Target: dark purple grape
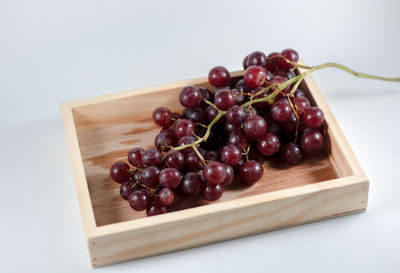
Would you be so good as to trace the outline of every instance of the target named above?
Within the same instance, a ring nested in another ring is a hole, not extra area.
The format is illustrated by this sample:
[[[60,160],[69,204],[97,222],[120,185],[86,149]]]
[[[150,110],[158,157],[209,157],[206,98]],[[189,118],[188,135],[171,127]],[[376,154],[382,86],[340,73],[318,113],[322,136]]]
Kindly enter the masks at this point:
[[[194,136],[188,135],[189,136],[185,136],[179,139],[177,146],[178,147],[187,145],[192,143],[196,141],[196,138]],[[185,156],[188,153],[193,152],[193,148],[189,147],[191,148],[186,148],[180,151],[184,154]]]
[[[251,53],[248,57],[246,65],[248,67],[254,65],[260,66],[264,68],[266,68],[267,64],[267,59],[266,55],[262,52],[261,51],[258,51]]]
[[[186,119],[190,120],[195,123],[198,123],[205,124],[207,120],[207,116],[205,111],[202,109],[198,107],[194,107],[196,108],[188,108],[184,109],[188,111],[185,112],[185,110],[183,114],[184,119]]]
[[[157,125],[161,127],[168,127],[172,125],[173,123],[173,121],[171,119],[171,112],[168,108],[164,107],[157,107],[153,112],[153,120],[155,123]]]
[[[265,161],[265,156],[261,153],[257,150],[259,149],[251,149],[248,155],[248,157],[250,161],[254,160],[260,162],[258,163],[263,164]]]
[[[201,160],[198,156],[194,151],[192,151],[186,155],[186,159],[185,164],[186,162],[186,167],[191,170],[197,170],[201,168]]]
[[[199,193],[201,189],[202,181],[202,180],[199,174],[193,172],[189,172],[187,173],[186,173],[182,180],[180,187],[183,193],[191,195],[195,195]]]
[[[233,93],[232,90],[226,89],[224,89],[215,94],[214,102],[218,109],[225,111],[227,110],[234,105],[235,105],[235,98]]]
[[[191,133],[195,131],[195,125],[191,120],[185,119],[180,119],[176,124],[174,130],[175,134],[178,139],[182,138],[183,136],[187,136],[193,134]]]
[[[294,94],[294,95],[296,98],[301,97],[306,97],[305,92],[300,89],[297,89]]]
[[[293,112],[291,108],[289,103],[285,100],[277,100],[271,105],[270,112],[271,117],[275,120],[279,122],[284,122],[290,119],[292,112]]]
[[[268,102],[256,102],[258,103],[253,103],[252,106],[258,109],[263,110],[267,109],[269,106]],[[254,99],[261,99],[267,97],[269,95],[268,91],[265,91],[260,94],[254,97]],[[261,91],[264,87],[259,87],[255,89],[250,92],[253,94],[253,95]]]
[[[130,172],[129,174],[130,166],[124,162],[120,161],[118,161],[113,164],[110,169],[110,175],[112,179],[116,182],[120,184],[126,181],[130,180],[131,176]]]
[[[150,148],[150,149],[145,150],[142,155],[142,162],[145,167],[152,166],[157,166],[159,163],[160,165],[161,158],[161,154],[158,150],[154,148]]]
[[[303,156],[301,151],[298,145],[297,144],[289,143],[285,145],[284,145],[281,152],[281,157],[284,162],[294,165],[299,163],[300,162],[301,162]]]
[[[307,110],[303,117],[303,121],[304,125],[311,129],[316,129],[320,128],[324,120],[324,116],[323,112],[320,108],[316,107],[311,107],[311,108]]]
[[[237,89],[232,89],[233,95],[234,93],[235,100],[235,104],[237,105],[241,105],[248,101],[248,100],[247,96],[242,93],[242,92]]]
[[[174,112],[172,113],[171,114],[171,119],[176,120],[181,119],[182,118],[181,114]]]
[[[276,63],[276,62],[278,58],[274,58],[274,56],[276,56],[281,55],[277,52],[271,52],[267,57],[267,69],[273,73],[277,72],[279,69]]]
[[[229,72],[225,67],[221,66],[216,66],[210,70],[208,77],[209,83],[216,87],[220,87],[227,86],[229,82],[230,78],[230,76]]]
[[[241,158],[242,158],[242,154],[239,148],[233,145],[230,145],[223,147],[221,151],[221,161],[229,165],[233,166],[237,165]]]
[[[266,119],[267,125],[267,132],[274,133],[272,134],[277,134],[279,130],[279,123],[270,116],[269,113],[268,114],[264,116],[265,121]]]
[[[247,68],[244,74],[244,79],[246,84],[251,87],[254,88],[264,85],[268,79],[268,75],[266,71],[263,67],[254,65]]]
[[[248,141],[246,136],[240,131],[235,131],[228,136],[227,143],[229,145],[234,145],[238,147],[239,149],[243,149],[247,147],[248,145]]]
[[[192,86],[187,86],[183,88],[179,96],[180,102],[184,107],[191,108],[198,106],[201,101],[202,98],[202,94],[201,93],[196,87]]]
[[[130,150],[128,154],[128,159],[129,163],[133,166],[138,167],[143,165],[142,162],[142,156],[144,152],[144,149],[142,148],[134,148]]]
[[[290,116],[289,120],[286,121],[281,124],[282,127],[285,132],[292,133],[296,131],[297,127],[297,119],[294,113],[292,112],[291,116]]]
[[[250,185],[255,183],[260,180],[263,176],[263,172],[264,172],[262,165],[258,161],[254,160],[247,162],[240,166],[239,171],[239,177],[242,182]]]
[[[297,112],[300,118],[302,118],[307,110],[311,107],[311,104],[309,100],[305,97],[295,97],[294,100],[295,105],[297,106],[298,110]]]
[[[217,184],[207,183],[204,188],[203,193],[203,197],[208,201],[215,201],[221,198],[221,197],[223,193],[223,189],[221,185],[219,184]]]
[[[239,106],[238,105],[234,105],[227,110],[226,115],[226,120],[230,123],[234,125],[237,125],[244,121],[245,117],[246,119],[246,114],[244,110]]]
[[[211,102],[215,101],[214,100],[213,95],[209,89],[201,87],[199,88],[198,88],[201,94],[203,100],[204,99],[205,99]],[[202,100],[199,105],[200,108],[205,109],[209,106],[206,102]]]
[[[205,179],[208,183],[216,184],[220,184],[225,180],[226,176],[226,170],[223,164],[219,162],[214,161],[205,165],[203,172],[203,175]]]
[[[247,55],[243,60],[242,66],[243,64],[243,69],[246,70],[248,66],[247,64],[248,62],[249,55]]]
[[[226,135],[228,135],[233,132],[237,130],[240,130],[240,124],[238,125],[234,125],[228,122],[227,121],[224,125],[224,131]]]
[[[256,115],[256,116],[247,117],[243,124],[243,130],[246,136],[253,139],[256,139],[262,136],[266,133],[267,125],[267,124],[264,119],[260,116]]]
[[[167,213],[167,207],[157,202],[153,202],[147,209],[146,214],[147,212],[147,216],[153,216]]]
[[[252,88],[247,85],[244,79],[239,80],[236,84],[235,87],[235,90],[236,88],[239,92],[246,93],[250,93],[252,89]]]
[[[251,107],[250,106],[243,109],[244,110],[246,114],[246,118],[247,117],[258,115],[258,111],[255,109],[257,108]]]
[[[227,186],[231,184],[233,180],[234,176],[234,172],[233,168],[229,165],[227,164],[223,164],[226,170],[226,176],[225,180],[220,184],[223,186]]]
[[[175,196],[173,190],[172,190],[169,188],[162,188],[158,194],[158,199],[161,204],[165,206],[169,206],[170,205],[174,202]]]
[[[174,188],[178,187],[182,179],[182,175],[177,169],[171,168],[164,168],[159,174],[159,183],[161,186],[170,188],[174,189]]]
[[[309,130],[303,134],[301,138],[301,146],[306,152],[310,152],[310,153],[319,151],[322,148],[323,144],[323,137],[321,133],[319,131],[315,130]]]
[[[169,147],[173,147],[177,145],[178,140],[177,139],[174,131],[172,128],[168,128],[161,131],[155,138],[154,143],[157,149],[161,151],[165,151],[169,149]]]
[[[299,56],[297,52],[293,49],[286,49],[282,51],[281,54],[283,56],[290,61],[294,62],[298,62],[299,58]],[[292,68],[295,66],[290,67]]]
[[[137,190],[130,194],[128,201],[130,205],[134,210],[139,211],[143,211],[149,204],[151,200],[151,196],[145,191],[141,190]]]
[[[215,151],[207,151],[204,157],[206,159],[204,160],[211,161],[220,161],[220,157],[219,153],[218,153]]]
[[[257,147],[260,152],[264,155],[266,156],[270,156],[278,152],[280,147],[280,143],[279,139],[276,135],[271,133],[267,133],[258,140]]]
[[[185,165],[185,158],[184,154],[179,151],[171,151],[167,153],[165,158],[165,162],[168,167],[178,169],[178,170],[182,169]]]
[[[120,194],[123,199],[128,200],[129,197],[132,192],[138,189],[139,188],[133,186],[137,183],[134,181],[126,181],[122,183],[120,187]]]
[[[210,122],[215,119],[215,118],[218,114],[218,110],[211,106],[209,106],[206,110],[206,115],[208,119]],[[221,120],[220,118],[219,122]]]
[[[140,182],[143,184],[152,188],[154,188],[158,185],[159,181],[159,176],[160,172],[158,168],[154,166],[150,166],[152,167],[145,168],[142,172],[142,174]]]
[[[291,79],[296,76],[293,72],[289,70],[290,71],[286,71],[285,70],[281,71],[280,75],[284,77],[289,80],[290,79]]]

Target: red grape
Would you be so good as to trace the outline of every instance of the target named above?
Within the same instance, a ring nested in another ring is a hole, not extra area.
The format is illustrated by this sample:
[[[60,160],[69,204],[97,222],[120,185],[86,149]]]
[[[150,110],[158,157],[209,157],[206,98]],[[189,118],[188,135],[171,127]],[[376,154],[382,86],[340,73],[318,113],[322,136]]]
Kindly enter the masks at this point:
[[[169,188],[162,188],[158,194],[158,199],[161,204],[165,206],[168,206],[172,204],[175,198],[174,192]]]
[[[185,119],[180,119],[176,124],[174,130],[175,134],[178,139],[182,138],[184,136],[191,135],[195,130],[195,125],[192,121]]]
[[[263,168],[259,161],[253,160],[248,162],[247,162],[240,166],[239,171],[239,177],[242,182],[250,185],[255,183],[261,179],[263,175]]]
[[[161,158],[161,154],[157,149],[151,148],[152,149],[145,150],[142,155],[142,162],[145,167],[152,166],[158,166],[156,165],[160,164]]]
[[[219,162],[214,161],[205,165],[203,172],[203,175],[206,181],[209,183],[215,184],[219,184],[223,183],[226,177],[226,169],[223,164]]]
[[[270,133],[267,133],[259,139],[257,145],[258,150],[264,155],[266,156],[270,156],[278,152],[280,146],[280,142],[278,137],[274,134]]]
[[[246,117],[246,113],[244,111],[240,106],[236,105],[234,105],[227,110],[226,115],[226,120],[230,123],[236,125],[240,124]]]
[[[251,87],[255,88],[264,85],[267,80],[268,76],[267,72],[266,71],[263,67],[254,65],[247,68],[244,74],[244,79],[246,84]]]
[[[316,129],[320,128],[324,120],[324,116],[323,112],[320,108],[316,107],[311,107],[311,108],[307,110],[303,117],[303,121],[304,125],[311,129]]]
[[[128,160],[131,165],[137,167],[142,166],[142,156],[144,152],[144,149],[142,148],[134,148],[130,150],[128,154]]]
[[[130,166],[124,162],[120,161],[118,161],[113,164],[110,169],[110,175],[112,179],[116,182],[120,184],[126,181],[130,180],[131,176],[129,172],[130,168]]]
[[[281,156],[284,162],[294,165],[299,163],[300,162],[301,162],[303,156],[301,151],[298,145],[297,144],[289,143],[285,145],[284,145],[281,152]]]
[[[179,170],[183,168],[185,165],[185,158],[184,154],[179,151],[171,151],[166,154],[165,159],[166,165],[171,168],[174,168]]]
[[[264,119],[260,116],[256,115],[257,116],[252,116],[245,119],[243,126],[243,130],[246,136],[253,139],[256,139],[260,137],[265,134],[267,127],[267,125]]]
[[[207,183],[205,187],[204,186],[203,194],[204,198],[208,201],[215,201],[222,197],[223,192],[223,189],[221,185],[219,184],[217,184]]]
[[[153,216],[167,213],[167,208],[161,204],[156,202],[153,202],[147,209],[146,214],[147,212],[147,216]]]
[[[153,112],[153,119],[156,125],[160,126],[161,127],[167,127],[171,126],[173,122],[171,119],[171,112],[168,108],[164,107],[157,107]]]
[[[211,69],[208,76],[209,83],[216,87],[220,87],[227,86],[229,82],[230,78],[230,76],[229,72],[226,68],[221,66],[218,66]]]
[[[142,172],[142,174],[140,182],[145,185],[150,186],[148,187],[154,188],[158,185],[159,181],[159,176],[160,172],[158,168],[154,166],[150,166],[152,167],[145,168]]]
[[[192,172],[187,172],[189,173],[186,173],[182,180],[180,187],[183,193],[189,194],[190,195],[194,195],[199,193],[201,188],[202,180],[200,176],[196,173]]]
[[[229,165],[234,166],[237,164],[242,157],[242,155],[240,149],[233,145],[224,146],[221,152],[221,161]]]
[[[226,89],[224,89],[215,94],[214,102],[215,104],[218,108],[219,109],[224,111],[227,110],[234,105],[235,105],[235,98],[233,93],[232,90]]]
[[[187,86],[183,88],[179,96],[180,101],[183,106],[189,108],[195,107],[198,106],[201,101],[202,97],[202,95],[201,93],[196,87],[192,86]]]
[[[137,190],[130,194],[130,195],[128,199],[130,205],[134,210],[139,211],[143,211],[149,205],[151,198],[151,196],[145,191],[141,190]]]
[[[323,137],[321,133],[319,131],[315,130],[309,130],[302,135],[301,140],[301,147],[307,152],[315,152],[321,149],[323,145]]]
[[[182,175],[177,169],[171,168],[164,168],[159,174],[159,183],[161,186],[170,188],[174,189],[174,188],[178,187],[182,179]]]

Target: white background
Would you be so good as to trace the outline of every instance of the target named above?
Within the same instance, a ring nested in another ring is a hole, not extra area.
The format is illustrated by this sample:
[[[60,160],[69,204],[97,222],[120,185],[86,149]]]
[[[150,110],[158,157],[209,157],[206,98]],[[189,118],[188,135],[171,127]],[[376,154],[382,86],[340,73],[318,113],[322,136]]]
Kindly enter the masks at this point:
[[[64,101],[206,75],[211,67],[222,64],[231,70],[240,68],[243,56],[255,50],[273,51],[291,47],[297,49],[304,61],[312,65],[330,61],[340,62],[360,71],[384,75],[400,76],[400,1],[395,1],[180,1],[44,1],[0,1],[0,166],[1,170],[0,207],[0,272],[84,272],[91,271],[58,104]],[[339,71],[330,70],[316,73],[315,78],[371,181],[369,207],[366,213],[301,226],[102,268],[96,272],[386,272],[400,272],[400,184],[398,173],[400,161],[399,126],[400,84],[358,79]]]

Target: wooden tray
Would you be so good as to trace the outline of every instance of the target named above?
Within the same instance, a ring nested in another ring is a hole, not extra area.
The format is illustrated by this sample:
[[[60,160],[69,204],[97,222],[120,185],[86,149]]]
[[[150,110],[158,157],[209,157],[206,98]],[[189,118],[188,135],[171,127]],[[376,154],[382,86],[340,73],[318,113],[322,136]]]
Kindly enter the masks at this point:
[[[325,115],[325,141],[326,151],[305,159],[302,164],[293,167],[274,160],[264,163],[264,178],[251,187],[239,186],[228,188],[220,200],[209,203],[196,197],[182,202],[181,209],[191,204],[191,208],[153,217],[145,217],[145,212],[135,212],[130,208],[128,203],[119,196],[119,185],[111,181],[109,174],[109,168],[113,162],[121,159],[125,161],[128,150],[133,147],[149,147],[153,145],[153,140],[159,129],[152,122],[152,111],[158,106],[164,105],[175,111],[182,111],[177,95],[185,85],[203,86],[212,89],[206,78],[201,78],[74,101],[62,104],[61,109],[76,185],[83,223],[93,267],[164,253],[276,229],[363,211],[367,208],[369,182],[335,119],[313,79],[309,75],[302,84],[302,90],[306,91],[313,102],[323,110]],[[242,75],[243,71],[231,72],[232,78]]]

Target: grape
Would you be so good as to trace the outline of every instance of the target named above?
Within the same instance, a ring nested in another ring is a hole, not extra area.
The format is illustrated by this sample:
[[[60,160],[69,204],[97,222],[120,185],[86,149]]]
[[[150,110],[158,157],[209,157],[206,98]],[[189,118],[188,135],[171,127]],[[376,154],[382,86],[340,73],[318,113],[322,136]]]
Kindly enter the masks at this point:
[[[261,179],[263,175],[263,168],[259,161],[253,160],[248,162],[247,162],[240,166],[239,171],[239,177],[242,182],[250,185],[255,183]]]
[[[188,110],[183,116],[184,118],[190,120],[194,123],[198,123],[205,124],[207,120],[207,116],[204,110],[199,107],[194,107],[196,108],[187,108],[184,110],[188,109]]]
[[[204,186],[203,194],[204,198],[208,201],[215,201],[222,197],[223,192],[223,189],[221,185],[219,184],[217,184],[207,183],[205,187]]]
[[[304,125],[311,129],[318,129],[322,124],[324,120],[324,116],[323,112],[320,108],[316,107],[312,107],[306,111],[303,117],[303,121]]]
[[[284,162],[294,165],[299,163],[300,162],[301,162],[303,156],[301,151],[298,145],[297,144],[289,143],[285,145],[284,145],[281,152],[281,156]]]
[[[228,136],[227,143],[229,145],[234,145],[241,149],[243,149],[247,147],[248,145],[248,141],[246,136],[240,131],[235,131]]]
[[[266,68],[267,64],[267,59],[266,55],[262,52],[258,51],[251,53],[248,57],[246,64],[247,67],[254,65],[260,66],[264,68]]]
[[[167,127],[171,126],[173,122],[172,121],[170,118],[171,118],[171,112],[168,108],[164,107],[157,107],[153,112],[153,119],[156,125],[160,126],[161,127]]]
[[[260,137],[265,134],[267,127],[267,125],[264,119],[260,116],[256,115],[257,116],[252,116],[245,119],[243,126],[243,130],[246,136],[253,139],[256,139]]]
[[[147,209],[146,214],[147,212],[147,216],[153,216],[161,214],[163,214],[167,213],[167,208],[161,204],[156,202],[153,202]]]
[[[176,124],[174,130],[175,134],[178,139],[182,138],[183,136],[187,136],[192,134],[192,131],[193,133],[195,129],[195,125],[192,121],[185,119],[180,119]]]
[[[220,156],[217,152],[213,151],[207,151],[204,157],[206,159],[204,160],[211,161],[220,161]]]
[[[224,111],[227,110],[234,105],[235,105],[235,98],[233,93],[232,90],[226,89],[224,89],[215,94],[214,102],[215,104],[218,108],[219,109]]]
[[[142,172],[142,176],[140,182],[143,184],[152,188],[154,188],[158,185],[159,181],[159,176],[160,172],[158,168],[154,166],[153,166],[145,168]]]
[[[149,205],[151,198],[151,196],[145,191],[141,190],[137,190],[132,193],[129,196],[128,200],[130,205],[134,210],[139,211],[143,211]]]
[[[181,114],[174,112],[172,113],[171,114],[171,119],[177,120],[182,118]]]
[[[255,88],[264,85],[267,80],[268,76],[267,72],[266,71],[263,67],[259,66],[251,66],[246,69],[246,70],[244,74],[244,79],[246,84],[251,87]]]
[[[196,141],[196,138],[194,136],[188,135],[190,136],[185,136],[179,139],[177,146],[179,146],[178,147],[187,145],[192,143]],[[180,151],[182,152],[182,153],[186,155],[188,153],[193,152],[193,150],[190,146],[190,148],[186,148]]]
[[[290,79],[291,79],[296,76],[293,72],[289,70],[290,71],[281,71],[280,75],[284,77],[289,80]]]
[[[196,170],[200,169],[201,165],[201,161],[197,154],[193,151],[186,155],[186,160],[185,162],[188,169],[192,170]]]
[[[297,52],[293,49],[286,49],[282,51],[281,54],[283,56],[290,61],[295,62],[297,62],[299,60],[299,56]]]
[[[172,146],[176,146],[176,145],[178,141],[175,135],[175,133],[173,129],[172,128],[168,128],[161,131],[155,138],[155,139],[154,143],[158,150],[163,151],[167,150]]]
[[[262,165],[265,161],[265,157],[261,152],[260,153],[258,149],[251,149],[248,155],[248,157],[250,161],[254,160],[259,162]]]
[[[256,108],[249,106],[250,107],[246,107],[244,110],[246,114],[246,118],[247,117],[258,115],[258,110],[257,112]]]
[[[200,176],[196,173],[192,172],[187,172],[189,173],[186,173],[182,180],[180,187],[183,193],[191,195],[195,195],[199,193],[201,188],[202,180]]]
[[[182,175],[177,169],[171,168],[164,168],[159,174],[159,183],[161,186],[170,188],[174,189],[174,188],[178,187],[182,179]]]
[[[142,162],[145,167],[152,166],[157,166],[159,163],[160,165],[161,157],[161,153],[156,149],[154,147],[143,152],[142,157]]]
[[[243,65],[243,69],[246,70],[248,67],[247,63],[248,64],[249,55],[247,55],[244,59],[242,65]]]
[[[223,186],[227,186],[231,184],[233,180],[234,176],[234,172],[233,168],[229,165],[225,164],[223,164],[226,170],[226,176],[225,180],[220,184]]]
[[[126,181],[130,180],[131,174],[130,176],[129,169],[130,171],[130,166],[124,162],[120,161],[118,161],[113,164],[110,169],[110,175],[112,179],[116,182],[120,184]]]
[[[252,88],[247,85],[244,79],[239,80],[236,84],[235,87],[235,90],[236,88],[239,92],[246,93],[250,93],[252,89]]]
[[[267,126],[267,132],[275,134],[277,134],[279,130],[279,123],[269,115],[269,113],[266,114],[268,115],[264,115],[264,119],[266,120]]]
[[[284,100],[276,100],[272,105],[270,109],[270,113],[272,118],[279,122],[284,122],[290,119],[292,112],[293,112],[288,102]]]
[[[206,115],[208,119],[210,122],[213,121],[218,114],[218,110],[211,106],[209,106],[206,110]],[[221,118],[220,120],[216,123],[220,122]]]
[[[226,120],[230,123],[234,125],[238,125],[239,124],[246,118],[246,114],[243,109],[239,106],[238,105],[234,105],[227,110],[226,115]]]
[[[300,89],[297,89],[294,93],[294,97],[298,98],[300,97],[304,97],[306,98],[305,92]]]
[[[301,140],[301,147],[307,152],[311,152],[309,153],[315,152],[321,149],[323,144],[323,137],[321,133],[319,131],[315,130],[309,130],[302,135]]]
[[[286,78],[279,75],[276,76],[274,76],[271,81],[272,84],[276,84],[277,85],[282,84],[288,80]],[[290,86],[288,86],[281,90],[282,93],[288,94],[290,91]],[[274,89],[269,89],[271,90],[270,93],[271,93],[276,90],[273,88]],[[282,94],[280,94],[276,97],[282,97]]]
[[[298,110],[297,112],[300,118],[303,117],[304,113],[311,107],[310,101],[305,97],[295,97],[294,100],[295,105],[297,106]]]
[[[280,146],[280,142],[278,137],[275,134],[271,133],[267,133],[259,139],[257,145],[258,150],[264,155],[266,156],[270,156],[273,155],[278,152]]]
[[[137,188],[136,186],[134,190],[134,185],[137,183],[134,181],[126,181],[122,183],[120,187],[120,194],[123,199],[128,200],[129,196],[133,191],[137,190]]]
[[[241,152],[239,148],[233,145],[230,145],[223,147],[221,151],[221,161],[229,165],[234,166],[239,162],[242,157],[242,156]]]
[[[215,184],[219,184],[223,183],[226,177],[226,170],[223,164],[219,162],[214,161],[205,165],[203,172],[203,175],[206,181],[209,183]]]
[[[201,101],[202,97],[201,93],[196,87],[192,86],[187,86],[183,88],[179,96],[180,102],[184,107],[190,108],[198,106]]]
[[[292,112],[291,116],[290,116],[289,120],[286,121],[281,124],[284,131],[289,132],[287,133],[292,133],[296,131],[297,125],[297,119],[294,113]]]
[[[241,105],[245,103],[248,99],[247,100],[247,96],[246,96],[237,89],[232,89],[233,95],[234,93],[235,100],[235,104],[237,105]]]
[[[267,69],[273,73],[277,72],[279,69],[276,63],[276,60],[279,58],[274,58],[272,57],[276,56],[280,54],[277,52],[272,52],[274,53],[270,53],[267,57]]]
[[[230,78],[230,75],[228,71],[225,67],[221,66],[218,66],[211,69],[208,76],[209,83],[216,87],[220,87],[227,86],[229,82]]]
[[[225,134],[229,135],[231,133],[237,130],[240,130],[240,124],[238,125],[234,125],[228,122],[227,121],[224,125],[224,130]]]
[[[134,148],[130,150],[128,154],[128,160],[131,165],[137,167],[142,166],[142,156],[144,152],[144,149],[142,148]]]
[[[204,99],[205,99],[211,102],[213,102],[213,95],[209,89],[201,87],[197,89],[200,91],[203,100]],[[206,102],[202,100],[199,105],[200,108],[205,109],[209,106]]]
[[[174,193],[170,188],[162,188],[158,194],[158,199],[161,204],[165,206],[167,206],[171,205],[174,201],[175,198]]]
[[[165,162],[168,167],[178,169],[178,170],[182,169],[185,165],[185,158],[184,154],[179,151],[171,151],[167,153],[165,157]]]

